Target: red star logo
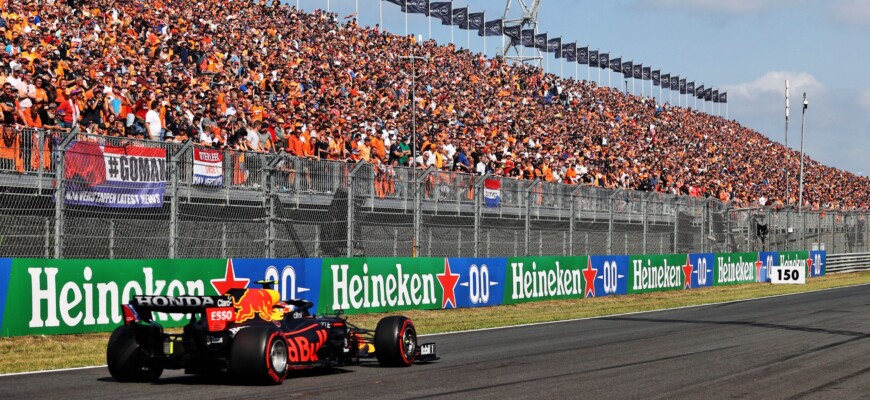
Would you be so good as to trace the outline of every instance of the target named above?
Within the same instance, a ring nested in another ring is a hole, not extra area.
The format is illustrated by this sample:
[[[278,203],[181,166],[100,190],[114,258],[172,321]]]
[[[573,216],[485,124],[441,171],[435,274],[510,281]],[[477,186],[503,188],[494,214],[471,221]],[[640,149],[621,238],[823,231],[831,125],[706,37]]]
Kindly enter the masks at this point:
[[[686,264],[682,268],[684,276],[684,289],[691,289],[691,276],[694,268],[690,261],[690,257],[691,256],[687,255]],[[701,273],[701,271],[698,272]]]
[[[582,270],[585,280],[585,288],[584,297],[588,297],[591,293],[591,297],[595,297],[595,289],[594,282],[597,275],[597,269],[592,268],[591,261],[591,257],[587,257],[587,268],[584,270]]]
[[[237,288],[241,289],[246,288],[249,282],[249,279],[237,279],[234,272],[232,259],[228,259],[227,262],[225,275],[223,279],[212,279],[211,283],[214,288],[220,295],[224,295],[231,289]]]
[[[756,274],[756,280],[757,282],[761,282],[761,272],[763,265],[760,254],[759,255],[759,259],[755,262]]]
[[[442,308],[446,308],[447,304],[450,303],[452,307],[450,308],[456,308],[455,287],[457,285],[460,275],[451,273],[448,259],[445,257],[445,263],[444,272],[436,275],[443,289],[442,300]]]

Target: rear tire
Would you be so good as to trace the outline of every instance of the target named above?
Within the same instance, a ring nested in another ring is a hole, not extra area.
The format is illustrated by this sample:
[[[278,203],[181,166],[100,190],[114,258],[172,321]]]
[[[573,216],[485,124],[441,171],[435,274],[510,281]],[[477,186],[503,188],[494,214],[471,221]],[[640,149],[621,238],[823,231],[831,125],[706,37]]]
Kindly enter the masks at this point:
[[[417,349],[417,339],[416,330],[411,320],[404,316],[390,316],[382,319],[378,322],[375,332],[375,354],[380,365],[388,367],[403,367],[410,366],[413,362],[415,358]]]
[[[149,382],[157,380],[163,372],[163,368],[157,368],[144,365],[140,352],[138,343],[133,332],[128,326],[124,325],[119,327],[114,330],[109,340],[106,359],[109,371],[112,377],[121,382]]]
[[[288,370],[288,347],[284,338],[276,328],[269,326],[263,327],[250,327],[240,330],[233,340],[230,359],[232,374],[239,376],[251,377],[255,382],[269,384],[281,384],[287,376]]]

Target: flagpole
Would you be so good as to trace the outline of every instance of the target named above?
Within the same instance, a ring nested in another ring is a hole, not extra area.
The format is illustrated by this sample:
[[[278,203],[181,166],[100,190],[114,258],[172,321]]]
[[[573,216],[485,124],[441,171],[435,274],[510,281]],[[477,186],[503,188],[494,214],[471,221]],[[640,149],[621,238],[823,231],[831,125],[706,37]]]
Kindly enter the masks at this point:
[[[633,70],[632,72],[632,95],[635,95],[636,89],[635,84],[636,80],[633,77]]]
[[[359,10],[358,6],[359,0],[355,0],[355,12],[357,20],[359,20]]]
[[[641,96],[642,98],[645,97],[644,84],[642,79],[643,77],[643,68],[641,68],[641,90],[642,88]]]
[[[454,33],[453,14],[453,0],[451,0],[451,11],[450,16],[451,36],[451,43],[455,48],[454,37]]]
[[[612,88],[611,71],[612,70],[608,69],[608,86]]]
[[[331,11],[330,6],[330,2],[331,4],[330,0],[327,0],[327,13],[330,13]]]
[[[428,39],[431,40],[431,19],[427,14],[428,28]],[[428,15],[428,11],[427,9],[427,13]]]
[[[406,4],[406,8],[404,13],[405,19],[405,34],[407,40],[408,32],[408,17],[407,2]]]
[[[380,30],[379,28],[379,33],[382,33],[383,29],[384,29],[383,24],[383,1],[385,0],[379,0],[379,24]]]

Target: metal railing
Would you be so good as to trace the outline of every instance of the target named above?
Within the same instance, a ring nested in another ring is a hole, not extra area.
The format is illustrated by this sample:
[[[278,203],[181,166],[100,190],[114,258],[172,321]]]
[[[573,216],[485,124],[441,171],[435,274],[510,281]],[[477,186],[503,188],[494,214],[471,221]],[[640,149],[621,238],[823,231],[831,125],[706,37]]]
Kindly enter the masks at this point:
[[[146,141],[3,127],[4,139],[0,144],[0,257],[117,258],[421,256],[489,257],[536,255],[615,254],[782,251],[826,246],[829,253],[869,252],[867,212],[777,210],[770,208],[737,208],[713,199],[572,185],[362,163],[323,161],[280,154],[251,153],[221,150],[222,186],[195,184],[193,144]],[[64,161],[76,157],[71,145],[80,142],[125,147],[155,147],[165,149],[167,167],[163,207],[130,209],[69,204],[61,198],[76,178]],[[487,178],[500,181],[499,204],[489,208],[484,198],[484,185]],[[767,235],[759,235],[759,226],[767,228]]]

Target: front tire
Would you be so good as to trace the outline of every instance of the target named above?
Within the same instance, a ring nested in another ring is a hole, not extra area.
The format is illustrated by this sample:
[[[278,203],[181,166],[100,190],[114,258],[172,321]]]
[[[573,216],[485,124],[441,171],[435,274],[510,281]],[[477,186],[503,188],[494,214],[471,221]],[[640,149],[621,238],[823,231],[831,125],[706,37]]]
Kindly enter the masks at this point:
[[[411,320],[404,316],[390,316],[382,319],[378,322],[375,332],[375,354],[380,365],[388,367],[401,367],[410,366],[413,362],[416,356],[417,346],[417,339],[416,330]]]
[[[157,380],[163,372],[163,368],[146,366],[143,362],[138,344],[135,335],[129,327],[125,325],[119,327],[114,330],[109,340],[106,359],[109,371],[112,377],[121,382],[149,382]]]
[[[281,384],[287,376],[288,370],[288,347],[284,338],[276,328],[268,327],[250,327],[240,330],[233,340],[230,359],[231,363],[231,370],[235,375],[252,377],[256,382],[270,384]]]

